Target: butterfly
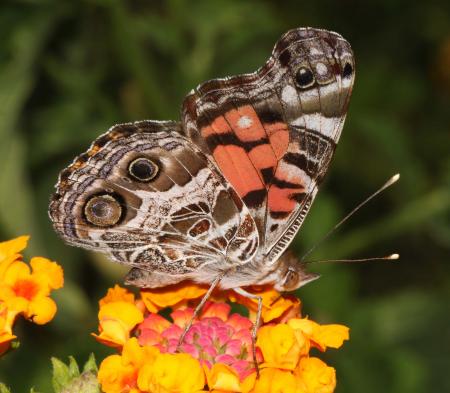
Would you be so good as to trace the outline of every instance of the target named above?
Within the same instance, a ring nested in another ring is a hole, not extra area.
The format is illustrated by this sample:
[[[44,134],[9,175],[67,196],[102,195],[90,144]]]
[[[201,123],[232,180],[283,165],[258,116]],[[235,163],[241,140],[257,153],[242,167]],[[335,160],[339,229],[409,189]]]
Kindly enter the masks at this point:
[[[125,282],[144,288],[157,288],[187,280],[216,285],[223,289],[269,284],[279,291],[291,291],[317,277],[306,272],[300,262],[284,253],[303,223],[331,161],[344,124],[355,76],[354,57],[349,43],[337,33],[313,28],[297,28],[285,33],[276,44],[271,56],[261,68],[253,73],[207,81],[190,92],[182,104],[181,121],[144,121],[115,125],[93,142],[88,151],[80,155],[61,173],[50,203],[49,214],[55,229],[69,244],[105,253],[113,260],[131,267]]]

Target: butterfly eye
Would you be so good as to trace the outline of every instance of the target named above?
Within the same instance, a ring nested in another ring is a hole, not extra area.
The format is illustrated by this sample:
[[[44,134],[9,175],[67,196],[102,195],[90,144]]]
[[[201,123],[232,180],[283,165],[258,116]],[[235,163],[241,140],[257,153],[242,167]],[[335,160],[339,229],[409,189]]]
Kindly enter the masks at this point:
[[[296,77],[296,81],[298,86],[303,89],[309,87],[314,84],[315,79],[313,73],[310,68],[304,67],[302,67],[297,70]]]
[[[115,225],[120,219],[122,215],[122,209],[121,205],[117,199],[113,196],[108,194],[92,196],[85,205],[84,210],[84,214],[87,221],[92,224],[96,226],[103,227],[107,227]]]
[[[158,173],[159,168],[155,163],[150,160],[146,158],[137,158],[130,163],[128,169],[130,175],[135,179],[141,182],[147,182],[155,178]]]
[[[299,280],[299,274],[295,270],[289,269],[286,274],[284,284],[283,282],[283,287],[288,291],[296,288]]]
[[[347,62],[344,67],[343,72],[342,74],[343,78],[347,78],[351,76],[353,72],[353,69],[352,64]]]

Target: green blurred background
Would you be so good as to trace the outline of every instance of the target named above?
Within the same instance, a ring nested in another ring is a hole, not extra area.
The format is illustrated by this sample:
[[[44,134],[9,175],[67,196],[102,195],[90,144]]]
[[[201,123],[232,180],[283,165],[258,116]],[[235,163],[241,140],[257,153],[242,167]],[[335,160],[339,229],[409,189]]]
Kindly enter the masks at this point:
[[[391,393],[450,392],[450,320],[449,229],[450,137],[450,3],[446,1],[413,2],[404,0],[364,1],[186,1],[94,1],[1,1],[0,10],[0,237],[5,240],[25,233],[32,236],[27,256],[40,254],[59,261],[65,268],[66,286],[55,295],[59,310],[54,322],[44,327],[21,321],[14,327],[22,346],[0,360],[0,380],[11,386],[13,392],[24,392],[34,385],[39,391],[50,392],[50,355],[65,359],[69,354],[84,362],[92,350],[100,361],[109,351],[89,335],[96,330],[97,300],[121,278],[123,271],[98,256],[65,245],[53,232],[47,214],[48,201],[59,171],[112,124],[141,119],[178,119],[182,99],[190,89],[206,79],[256,70],[266,60],[276,40],[287,30],[302,25],[336,30],[350,41],[356,55],[357,77],[345,130],[330,171],[309,216],[292,246],[300,255],[348,211],[397,171],[402,181],[367,206],[314,253],[313,259],[370,256],[399,252],[402,260],[392,263],[311,265],[324,276],[300,291],[305,313],[324,323],[341,322],[351,327],[351,341],[341,350],[326,355],[327,361],[338,369],[338,392]]]

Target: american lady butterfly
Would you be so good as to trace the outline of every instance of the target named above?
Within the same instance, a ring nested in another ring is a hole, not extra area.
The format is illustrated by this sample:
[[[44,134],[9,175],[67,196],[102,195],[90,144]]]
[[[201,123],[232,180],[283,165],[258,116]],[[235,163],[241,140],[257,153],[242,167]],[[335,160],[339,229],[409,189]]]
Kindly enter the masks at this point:
[[[283,253],[299,229],[314,199],[329,165],[342,130],[354,81],[354,60],[350,44],[337,33],[311,28],[298,28],[288,32],[277,42],[271,56],[264,66],[254,73],[208,81],[195,88],[184,100],[180,122],[170,121],[142,121],[117,125],[95,140],[87,152],[78,156],[70,166],[62,171],[50,204],[49,214],[57,232],[70,244],[106,253],[114,260],[132,267],[126,282],[141,287],[160,287],[186,280],[217,285],[224,289],[271,283],[279,291],[294,290],[317,276],[305,272],[301,263]]]

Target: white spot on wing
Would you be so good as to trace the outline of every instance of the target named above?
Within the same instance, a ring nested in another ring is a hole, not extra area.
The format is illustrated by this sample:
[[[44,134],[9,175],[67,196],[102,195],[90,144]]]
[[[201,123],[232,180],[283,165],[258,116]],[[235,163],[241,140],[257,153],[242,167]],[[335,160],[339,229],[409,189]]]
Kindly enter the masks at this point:
[[[253,122],[251,118],[247,116],[241,116],[238,121],[237,123],[238,127],[243,128],[249,128],[252,124]]]
[[[328,73],[328,69],[326,65],[323,63],[320,62],[316,64],[316,72],[320,75],[322,76],[327,74]]]
[[[292,86],[288,85],[282,89],[281,97],[284,102],[292,105],[298,102],[298,97],[296,89]]]

